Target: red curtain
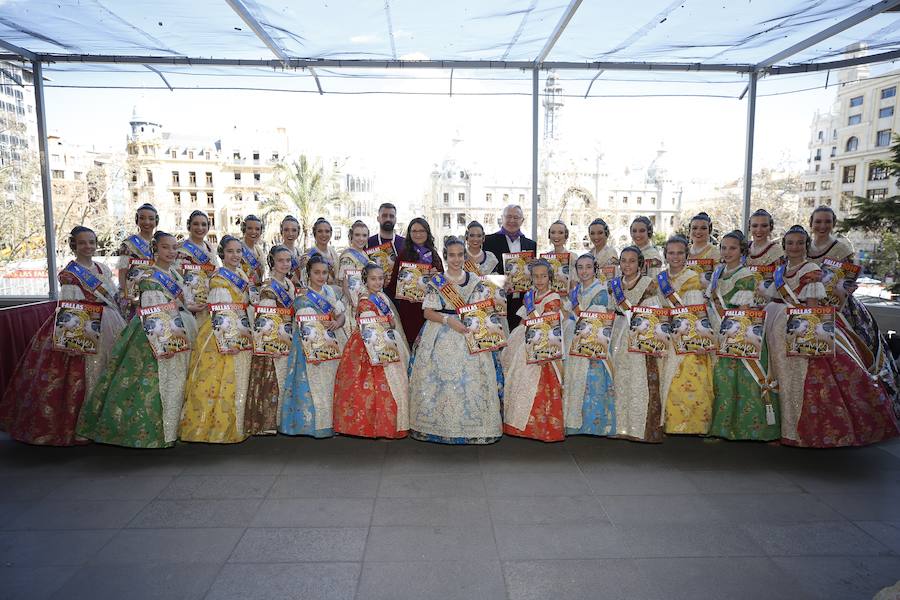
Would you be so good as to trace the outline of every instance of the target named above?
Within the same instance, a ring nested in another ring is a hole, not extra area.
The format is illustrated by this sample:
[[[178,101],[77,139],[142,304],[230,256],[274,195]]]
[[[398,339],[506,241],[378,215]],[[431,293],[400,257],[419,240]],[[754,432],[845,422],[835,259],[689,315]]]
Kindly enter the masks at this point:
[[[56,301],[45,301],[35,303],[0,309],[0,395],[4,392],[18,362],[27,349],[32,338],[50,314],[54,312],[56,305]]]

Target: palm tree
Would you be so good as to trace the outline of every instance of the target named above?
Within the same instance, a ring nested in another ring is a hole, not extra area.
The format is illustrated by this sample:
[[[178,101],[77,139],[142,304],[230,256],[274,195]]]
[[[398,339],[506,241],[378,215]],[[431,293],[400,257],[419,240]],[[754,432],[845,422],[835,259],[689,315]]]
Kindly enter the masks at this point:
[[[313,160],[301,154],[299,158],[289,163],[279,163],[276,168],[277,193],[261,203],[262,216],[266,221],[271,214],[290,214],[296,217],[300,224],[302,248],[308,247],[308,239],[312,225],[318,217],[324,216],[328,208],[340,202],[341,196],[334,183],[334,175],[326,172],[320,160]]]

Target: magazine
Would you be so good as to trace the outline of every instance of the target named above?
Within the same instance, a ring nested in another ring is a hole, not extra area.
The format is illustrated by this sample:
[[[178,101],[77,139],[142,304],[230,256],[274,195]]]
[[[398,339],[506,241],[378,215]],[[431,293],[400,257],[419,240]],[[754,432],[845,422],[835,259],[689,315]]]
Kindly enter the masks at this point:
[[[630,325],[628,351],[656,356],[664,356],[670,339],[669,309],[652,307],[633,306]]]
[[[133,300],[138,299],[139,291],[138,286],[141,280],[152,275],[154,261],[150,259],[130,258],[126,278],[125,298]]]
[[[190,297],[192,297],[195,303],[206,303],[208,299],[210,279],[215,271],[215,266],[209,263],[201,265],[185,262],[182,266],[183,285],[185,289],[190,291]]]
[[[291,323],[292,309],[288,307],[254,305],[253,342],[253,355],[280,357],[287,356],[290,352],[292,341],[293,328]]]
[[[569,289],[572,273],[570,273],[570,253],[566,252],[547,252],[540,255],[541,258],[545,258],[552,266],[554,275],[551,284],[552,291],[567,293]]]
[[[835,309],[832,305],[824,307],[787,308],[786,340],[787,356],[806,357],[833,356],[835,351]]]
[[[716,262],[714,259],[687,259],[685,262],[685,267],[695,271],[700,275],[702,285],[704,289],[708,287],[711,281]]]
[[[53,349],[74,354],[85,355],[95,355],[98,351],[103,305],[99,303],[60,300],[55,311],[55,321],[53,335]]]
[[[717,334],[718,340],[717,355],[721,357],[727,357],[745,359],[759,359],[762,347],[766,314],[764,310],[736,309],[729,309],[724,311],[723,319]]]
[[[554,311],[537,317],[525,320],[526,330],[525,334],[526,360],[527,364],[537,364],[561,359],[563,355],[563,338],[560,312]]]
[[[457,309],[457,313],[460,320],[466,328],[465,338],[470,354],[474,354],[487,351],[495,351],[505,346],[506,342],[503,324],[503,317],[495,310],[494,299],[487,299],[476,303],[468,304]]]
[[[361,317],[357,319],[361,336],[369,356],[370,364],[374,366],[381,366],[400,361],[400,355],[398,343],[398,335],[391,325],[389,316],[384,315],[369,317]]]
[[[839,310],[842,308],[848,294],[846,288],[855,283],[861,271],[861,266],[850,262],[841,262],[826,257],[821,264],[822,274],[822,282],[826,290],[826,297],[823,303],[835,307]],[[839,288],[843,288],[843,293],[835,292]]]
[[[143,329],[154,355],[157,359],[170,357],[180,352],[188,351],[192,348],[181,316],[174,301],[163,304],[138,308],[137,313],[141,320]]]
[[[325,324],[332,320],[331,314],[298,314],[296,320],[302,347],[306,361],[312,364],[341,359],[342,351],[334,331],[328,329]]]
[[[218,351],[223,354],[230,354],[253,349],[250,319],[247,313],[247,305],[242,303],[218,303],[209,305],[211,324]]]
[[[709,320],[705,303],[685,306],[670,309],[670,334],[676,354],[703,354],[715,351],[716,347],[715,333]]]
[[[765,291],[773,284],[774,278],[774,273],[777,268],[777,265],[756,265],[748,267],[753,274],[756,280],[756,287],[754,293],[754,306],[764,307],[770,300]]]
[[[387,242],[376,247],[370,248],[365,251],[371,261],[376,263],[381,266],[385,274],[385,280],[384,287],[387,287],[392,275],[393,269],[397,256],[392,242]]]
[[[514,253],[502,253],[503,270],[506,277],[506,282],[511,288],[513,293],[523,293],[531,288],[531,277],[528,266],[534,257],[534,253],[530,251]]]
[[[417,303],[421,303],[424,298],[427,287],[431,277],[432,265],[427,263],[421,263],[401,261],[397,276],[396,299],[401,299]]]
[[[583,357],[595,360],[609,359],[609,348],[612,335],[613,323],[616,316],[614,312],[582,311],[576,323],[573,340],[570,348],[569,355]]]

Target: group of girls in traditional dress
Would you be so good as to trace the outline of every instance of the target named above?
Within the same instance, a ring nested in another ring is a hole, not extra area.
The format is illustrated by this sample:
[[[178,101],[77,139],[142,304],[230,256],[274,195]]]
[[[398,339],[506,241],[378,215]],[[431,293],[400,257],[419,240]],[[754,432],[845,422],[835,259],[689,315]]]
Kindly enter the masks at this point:
[[[0,424],[14,439],[37,444],[68,445],[92,441],[141,448],[165,448],[179,441],[235,444],[253,435],[282,434],[324,438],[337,434],[390,439],[406,437],[448,444],[488,444],[506,434],[554,443],[572,434],[659,443],[668,435],[696,435],[814,447],[866,445],[898,435],[897,367],[866,308],[853,298],[854,284],[834,287],[843,302],[834,326],[835,354],[808,358],[787,354],[787,307],[813,307],[827,299],[820,260],[852,261],[854,254],[847,241],[834,236],[835,216],[829,207],[817,207],[810,220],[811,232],[796,224],[779,240],[771,239],[775,223],[768,211],[755,211],[748,224],[750,242],[739,230],[724,234],[714,244],[712,219],[702,212],[689,221],[689,237],[671,236],[661,249],[653,246],[651,220],[640,216],[631,225],[632,244],[618,251],[609,244],[609,226],[600,218],[589,225],[590,250],[578,257],[567,251],[568,228],[558,221],[548,230],[549,256],[529,262],[531,289],[524,293],[516,328],[496,320],[506,342],[501,349],[474,353],[466,336],[470,331],[458,309],[491,299],[502,315],[506,289],[490,278],[501,258],[484,250],[485,228],[471,222],[463,239],[448,238],[439,251],[426,219],[412,219],[390,273],[367,256],[368,227],[358,220],[349,230],[349,247],[338,255],[330,246],[331,225],[322,218],[313,225],[314,247],[298,251],[299,223],[291,216],[281,221],[282,244],[261,250],[262,221],[251,215],[244,219],[241,239],[226,234],[214,248],[205,238],[209,223],[200,210],[189,216],[185,241],[155,229],[159,219],[153,206],[143,205],[135,214],[139,233],[126,239],[120,250],[120,287],[109,269],[95,260],[96,235],[84,226],[72,230],[69,245],[75,257],[59,275],[61,299],[103,304],[96,354],[70,354],[53,348],[54,316],[39,329],[0,402]],[[634,316],[642,310],[699,308],[708,315],[703,326],[718,332],[729,310],[765,309],[765,326],[751,332],[762,347],[758,358],[718,357],[714,352],[678,354],[670,343],[662,353],[636,353],[628,344]],[[223,306],[236,311],[237,328],[254,329],[255,315],[276,309],[293,316],[279,330],[287,352],[223,351],[219,340]],[[601,359],[568,353],[582,314],[587,312],[607,314],[608,355]],[[167,355],[154,352],[150,339],[154,329],[143,316],[164,306],[190,347]],[[422,302],[396,297],[401,261],[430,265]],[[326,359],[306,355],[304,342],[323,331],[339,351]],[[529,346],[538,334],[565,347],[550,360],[534,361]],[[371,322],[382,326],[391,359],[373,360]],[[554,284],[560,268],[569,270],[568,288]],[[206,288],[191,284],[205,274]],[[540,332],[528,328],[547,323]]]

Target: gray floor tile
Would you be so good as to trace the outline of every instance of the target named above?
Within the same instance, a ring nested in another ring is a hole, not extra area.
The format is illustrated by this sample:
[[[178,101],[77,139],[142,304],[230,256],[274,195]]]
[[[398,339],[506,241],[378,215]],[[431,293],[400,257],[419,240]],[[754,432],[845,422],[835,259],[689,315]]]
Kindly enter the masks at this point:
[[[228,499],[224,500],[153,500],[127,525],[132,528],[155,528],[159,529],[170,528],[221,527],[231,528],[248,526],[255,515],[262,501],[258,499]]]
[[[85,563],[115,536],[115,530],[106,530],[81,530],[49,531],[41,530],[0,532],[0,565],[9,566],[53,566],[80,565]]]
[[[314,474],[322,473],[337,474],[354,474],[360,472],[370,472],[380,473],[384,465],[385,459],[385,452],[377,446],[380,442],[374,440],[369,443],[376,447],[369,449],[355,447],[339,452],[327,450],[314,453],[297,453],[288,456],[282,474],[287,475]]]
[[[772,599],[796,600],[803,597],[792,577],[781,570],[769,558],[730,557],[726,558],[664,558],[640,559],[636,561],[637,568],[669,599],[694,600],[698,598],[719,598],[733,600],[757,600],[761,598]]]
[[[252,527],[368,527],[372,516],[374,500],[369,498],[270,498],[263,501],[251,524]]]
[[[900,580],[900,557],[776,557],[772,559],[784,572],[791,574],[799,587],[811,598],[823,600],[871,599],[881,589],[894,585]]]
[[[66,482],[60,478],[37,477],[2,477],[0,480],[0,490],[3,490],[2,495],[4,502],[36,501],[44,498],[49,495],[51,491]]]
[[[247,530],[232,554],[228,562],[247,563],[301,562],[314,561],[328,562],[351,561],[361,561],[366,543],[367,530],[363,528],[251,528]]]
[[[487,500],[483,497],[393,498],[380,497],[376,500],[372,524],[376,526],[475,526],[490,527],[490,517]]]
[[[492,600],[506,600],[506,594],[500,563],[495,560],[484,560],[467,562],[445,561],[436,562],[406,562],[402,563],[386,562],[365,562],[363,568],[357,597],[369,600],[395,600],[399,598],[439,598],[443,600]]]
[[[726,523],[656,523],[651,525],[643,524],[632,524],[616,526],[632,556],[637,557],[739,557],[749,556],[764,557],[765,553],[758,543],[740,527]]]
[[[621,530],[609,524],[495,524],[494,528],[499,552],[502,560],[567,559],[600,558],[627,558],[633,555]]]
[[[470,560],[496,560],[498,556],[490,527],[454,526],[398,526],[394,527],[371,527],[364,560],[382,562],[413,561]]]
[[[445,474],[386,475],[382,477],[381,485],[378,492],[379,497],[481,497],[485,496],[484,482],[480,474],[449,473]]]
[[[468,446],[458,446],[420,443],[413,446],[389,446],[384,463],[384,474],[404,474],[471,473],[476,474],[481,472],[481,466],[476,448]]]
[[[686,476],[696,485],[700,492],[708,494],[728,493],[732,494],[741,493],[796,493],[804,491],[798,486],[783,475],[773,470],[743,470],[739,471],[715,470],[697,470],[686,472]]]
[[[119,531],[113,539],[98,553],[90,560],[91,564],[97,564],[190,563],[206,563],[223,564],[242,536],[244,529],[209,528],[207,529],[127,529]]]
[[[205,600],[281,600],[292,598],[307,600],[323,599],[332,600],[352,600],[356,591],[361,563],[319,563],[244,564],[232,563],[225,565],[213,584]]]
[[[502,454],[495,454],[486,449],[481,455],[481,463],[482,469],[486,474],[507,473],[532,474],[550,474],[575,475],[579,473],[579,468],[572,456],[564,452],[531,452],[515,453],[507,456]]]
[[[806,491],[816,494],[845,494],[886,495],[900,496],[900,471],[884,470],[864,463],[859,465],[830,469],[819,465],[801,470],[788,470],[782,471],[784,476]]]
[[[785,523],[755,523],[743,526],[750,536],[771,556],[870,556],[887,554],[891,551],[884,545],[873,538],[851,523],[847,522]]]
[[[52,597],[58,600],[120,600],[126,598],[130,600],[146,599],[151,600],[190,600],[203,598],[222,565],[196,564],[179,565],[173,564],[146,563],[138,565],[89,565],[80,568]]]
[[[113,477],[117,476],[138,477],[171,477],[179,475],[185,468],[184,461],[178,457],[167,454],[165,449],[155,450],[136,450],[128,449],[127,454],[118,453],[116,448],[103,447],[96,450],[101,454],[86,456],[54,465],[53,473],[58,476],[73,477]]]
[[[265,497],[276,479],[276,475],[182,475],[174,479],[157,497],[166,500],[179,499],[234,499],[261,498]]]
[[[149,500],[154,498],[172,481],[172,477],[133,477],[122,475],[114,477],[79,477],[67,479],[47,496],[49,500]]]
[[[22,501],[11,502],[4,501],[0,501],[0,529],[7,528],[11,525],[11,523],[23,513],[33,507],[34,502]]]
[[[858,493],[854,490],[848,490],[853,493],[827,494],[818,494],[817,497],[823,502],[850,520],[882,520],[887,521],[900,520],[900,492],[863,494]]]
[[[687,477],[686,473],[675,469],[643,468],[611,468],[600,466],[593,465],[581,467],[584,475],[594,493],[600,495],[614,495],[695,494],[700,492],[697,486]]]
[[[724,520],[705,495],[635,495],[633,496],[598,496],[611,521],[615,524],[680,523],[705,523]]]
[[[598,499],[592,496],[536,496],[534,497],[492,497],[489,501],[491,517],[494,523],[513,524],[567,523],[574,524],[582,524],[609,523],[609,519]]]
[[[281,473],[287,461],[287,457],[281,455],[263,454],[249,455],[236,453],[207,456],[188,456],[184,461],[184,469],[182,474],[189,475],[277,475]]]
[[[343,473],[316,473],[307,475],[293,476],[283,475],[277,478],[269,493],[268,498],[324,498],[335,497],[358,498],[374,498],[377,494],[380,477],[380,473],[357,473],[350,475]]]
[[[717,494],[708,496],[707,500],[724,519],[732,523],[771,522],[798,523],[820,521],[846,521],[844,517],[811,494],[745,494]]]
[[[590,494],[591,490],[587,482],[578,470],[572,472],[556,473],[485,473],[484,478],[488,495],[496,497],[507,496],[549,496],[570,495],[577,496]]]
[[[596,598],[639,598],[643,600],[666,599],[666,595],[661,593],[631,559],[605,559],[601,560],[565,560],[509,561],[502,563],[510,600],[582,600]]]
[[[889,548],[896,554],[900,555],[900,518],[896,521],[891,522],[883,521],[855,521],[856,525],[871,536]]]
[[[4,600],[43,600],[49,598],[77,571],[77,567],[71,566],[18,566],[0,568],[0,597]]]
[[[38,502],[7,524],[7,529],[117,529],[123,527],[146,506],[147,500],[126,500],[68,501],[44,500]]]

